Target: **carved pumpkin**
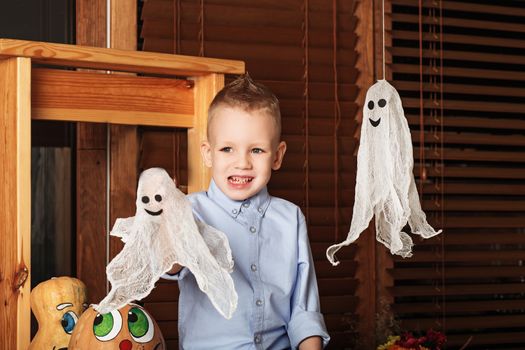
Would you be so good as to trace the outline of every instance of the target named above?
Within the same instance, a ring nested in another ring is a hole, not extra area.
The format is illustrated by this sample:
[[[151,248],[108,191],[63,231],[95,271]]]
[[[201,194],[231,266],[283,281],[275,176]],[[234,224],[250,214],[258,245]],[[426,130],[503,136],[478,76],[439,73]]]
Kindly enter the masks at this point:
[[[126,350],[138,349],[143,350],[166,350],[165,341],[157,324],[148,312],[143,308],[135,304],[128,304],[121,308],[106,314],[99,314],[91,307],[87,309],[79,320],[72,335],[69,345],[70,350],[115,349]]]
[[[58,277],[42,282],[33,288],[30,297],[31,308],[38,322],[39,329],[27,350],[52,349],[67,349],[71,336],[73,330],[79,317],[87,306],[87,295],[86,288],[83,282],[75,278],[67,277]]]

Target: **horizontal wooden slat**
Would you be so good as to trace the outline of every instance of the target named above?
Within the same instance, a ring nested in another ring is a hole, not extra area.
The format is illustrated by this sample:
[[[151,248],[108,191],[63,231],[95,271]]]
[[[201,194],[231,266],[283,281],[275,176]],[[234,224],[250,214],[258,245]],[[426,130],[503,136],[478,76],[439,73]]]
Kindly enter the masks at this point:
[[[525,179],[525,172],[519,168],[509,168],[487,167],[461,166],[451,165],[446,168],[444,175],[447,178],[465,178],[488,179]],[[432,168],[427,168],[427,175],[430,177],[438,177],[442,175]],[[416,163],[414,173],[419,175],[419,167]]]
[[[192,76],[214,73],[233,74],[242,74],[244,70],[244,62],[231,60],[175,55],[147,52],[132,51],[60,44],[7,39],[0,39],[0,57],[28,57],[34,62],[52,65],[68,66],[82,68],[87,68],[157,74]]]
[[[442,38],[444,43],[464,44],[497,47],[520,49],[524,49],[525,47],[523,40],[500,37],[477,36],[446,33]],[[404,30],[392,30],[392,38],[394,39],[412,40],[417,41],[419,40],[419,36],[417,32]],[[426,42],[440,42],[441,40],[439,33],[431,33],[425,32],[422,39]],[[480,5],[475,6],[470,8],[475,8]]]
[[[521,64],[523,60],[523,56],[516,55],[500,54],[502,53],[494,54],[490,53],[476,52],[474,56],[472,51],[465,51],[445,50],[441,51],[437,50],[422,50],[422,57],[427,58],[434,58],[439,59],[442,54],[444,60],[452,60],[474,62],[479,62],[505,64]],[[419,59],[420,55],[419,49],[415,48],[399,47],[394,48],[389,48],[389,52],[394,56],[410,57]],[[448,68],[448,67],[444,68],[444,73]]]
[[[319,291],[320,295],[328,296],[343,295],[353,295],[357,287],[358,281],[352,278],[319,278],[318,283]]]
[[[433,200],[425,200],[423,206],[428,209],[432,208],[448,211],[457,211],[468,212],[472,211],[479,212],[477,211],[504,212],[517,212],[525,211],[525,201],[521,200],[501,200],[479,199],[455,199],[447,198],[439,208],[436,208],[435,201]],[[524,223],[525,225],[525,218]]]
[[[72,120],[90,122],[111,122],[117,124],[146,125],[189,127],[193,127],[193,91],[188,81],[180,80],[123,75],[101,74],[94,72],[83,72],[43,69],[34,69],[32,76],[32,118],[40,120]],[[100,107],[104,106],[103,112]]]
[[[473,7],[472,3],[464,2],[443,2],[439,4],[432,0],[423,0],[421,5],[425,8],[441,8],[444,10],[453,10],[467,12],[472,15],[479,14],[502,15],[506,15],[514,17],[517,16],[525,16],[525,10],[516,6],[497,6],[498,2],[488,5],[477,3]],[[418,7],[420,2],[415,2],[411,0],[392,0],[392,5],[401,5],[403,6]]]
[[[525,260],[525,251],[519,250],[465,250],[458,251],[447,251],[444,253],[440,252],[422,251],[418,251],[408,260],[402,260],[401,263],[407,263],[432,262],[436,261],[455,262],[473,262],[478,261],[482,262],[495,261],[518,261]]]
[[[491,118],[475,117],[470,117],[462,116],[457,113],[449,113],[448,118],[444,118],[442,122],[444,126],[451,127],[473,128],[482,129],[520,130],[525,130],[525,120],[513,119],[498,117]],[[440,120],[432,118],[428,115],[426,115],[424,121],[425,125],[430,126],[440,126]],[[419,125],[419,116],[409,114],[405,114],[410,125]]]
[[[520,314],[518,315],[507,315],[495,316],[489,315],[457,317],[447,317],[446,322],[447,328],[458,329],[478,329],[511,328],[522,328],[525,315]],[[435,327],[434,319],[429,319],[422,318],[418,319],[402,320],[401,324],[409,329],[427,329]]]
[[[501,232],[503,230],[489,229],[484,231],[480,230],[468,230],[465,232],[460,232],[456,229],[448,229],[445,235],[442,236],[446,245],[470,245],[474,242],[478,245],[487,245],[506,244],[508,245],[525,244],[525,233],[513,232],[509,229],[505,229]],[[426,243],[428,239],[419,243],[420,244]]]
[[[444,220],[446,228],[523,228],[524,224],[524,220],[523,217],[504,215],[498,214],[500,215],[487,215],[481,216],[471,215],[469,216],[467,215],[460,217],[445,216]]]
[[[491,21],[472,19],[460,18],[456,18],[444,16],[443,19],[443,26],[448,27],[455,27],[471,29],[506,31],[510,31],[524,33],[525,31],[525,25],[518,23],[495,21]],[[418,15],[394,13],[396,14],[392,14],[392,20],[396,22],[419,23]],[[423,24],[436,24],[431,16],[423,16]]]
[[[519,87],[501,86],[495,87],[491,85],[475,85],[468,82],[464,82],[469,84],[444,83],[442,86],[443,92],[449,94],[476,95],[474,96],[483,95],[478,98],[483,100],[483,96],[500,96],[525,97],[525,91]],[[403,81],[399,80],[392,83],[403,97],[402,91],[415,91],[419,93],[420,89],[419,82],[413,81]],[[439,93],[441,89],[441,84],[423,83],[423,91]]]
[[[507,284],[470,284],[454,285],[448,284],[443,290],[440,286],[435,287],[431,286],[400,286],[392,287],[392,294],[396,297],[409,296],[413,297],[418,296],[434,296],[445,295],[449,296],[474,295],[499,294],[517,294],[525,292],[525,284],[517,283],[511,283]]]
[[[358,304],[358,298],[354,296],[322,296],[320,299],[321,307],[321,311],[324,315],[331,314],[336,314],[344,312],[355,312],[356,308]]]
[[[525,146],[525,135],[509,135],[501,134],[499,135],[483,133],[453,132],[443,132],[442,134],[438,131],[434,132],[425,132],[424,137],[425,144],[437,143],[441,143],[442,140],[445,145],[451,144],[475,146],[478,145],[509,146]],[[417,131],[412,133],[412,138],[413,144],[418,144],[420,135]]]
[[[452,77],[475,78],[482,77],[486,79],[511,80],[514,81],[525,81],[525,72],[519,71],[508,71],[492,69],[483,69],[465,68],[449,67],[445,66],[443,69],[443,75]],[[401,73],[419,74],[419,66],[406,64],[391,64],[390,67],[393,71]],[[438,67],[432,68],[425,66],[423,70],[423,75],[440,75],[440,71]]]
[[[525,184],[502,184],[492,181],[485,183],[473,183],[469,182],[461,183],[446,183],[441,187],[431,184],[433,185],[428,184],[423,186],[423,194],[439,194],[443,193],[447,195],[463,194],[466,195],[470,194],[473,195],[477,194],[490,196],[491,195],[505,195],[514,196],[525,195]]]
[[[441,150],[425,150],[425,157],[427,160],[438,159],[472,162],[482,161],[483,162],[497,162],[520,163],[525,162],[525,152],[505,151],[507,152],[495,151],[484,151],[467,149],[463,150],[445,148]],[[414,149],[414,154],[419,154],[419,146]]]
[[[493,267],[487,266],[465,267],[447,267],[443,270],[441,266],[438,269],[434,268],[397,268],[389,271],[395,279],[403,280],[426,279],[439,279],[443,276],[447,279],[458,279],[462,278],[466,279],[483,278],[495,278],[518,277],[525,276],[525,267],[515,266],[505,266]],[[506,253],[502,252],[503,256]]]
[[[449,100],[443,100],[443,108],[449,110],[475,111],[484,112],[513,113],[520,113],[523,105],[518,103],[489,102],[479,101]],[[419,99],[410,98],[406,98],[402,101],[404,107],[419,108],[420,104]],[[426,108],[439,108],[439,101],[432,101],[425,99],[423,106]]]
[[[397,303],[392,306],[393,310],[398,313],[418,313],[441,312],[445,307],[447,312],[452,314],[478,312],[486,312],[508,310],[519,310],[525,308],[525,300],[521,299],[514,300],[510,299],[508,300],[482,300],[448,301],[445,305],[438,303],[419,302],[407,303]]]
[[[504,346],[504,350],[523,350],[523,345],[525,342],[525,332],[521,332],[520,330],[509,330],[502,332],[500,332],[481,330],[475,332],[471,329],[457,334],[447,334],[447,345],[459,348],[465,344],[467,344],[467,349],[476,346],[484,348],[491,345],[498,347]]]

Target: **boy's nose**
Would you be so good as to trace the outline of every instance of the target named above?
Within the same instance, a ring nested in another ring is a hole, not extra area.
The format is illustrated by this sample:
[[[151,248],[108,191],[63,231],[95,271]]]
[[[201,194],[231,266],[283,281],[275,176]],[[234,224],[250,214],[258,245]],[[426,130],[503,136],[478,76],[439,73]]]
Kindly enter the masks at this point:
[[[241,154],[243,155],[239,155],[236,162],[236,168],[241,169],[250,169],[251,167],[251,161],[249,155]]]

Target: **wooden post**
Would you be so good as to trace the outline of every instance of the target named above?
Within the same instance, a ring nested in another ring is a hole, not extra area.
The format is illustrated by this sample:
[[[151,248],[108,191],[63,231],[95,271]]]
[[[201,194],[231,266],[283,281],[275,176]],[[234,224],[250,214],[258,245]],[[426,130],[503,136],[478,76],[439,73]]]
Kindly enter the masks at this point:
[[[106,200],[107,185],[106,181],[107,165],[107,124],[101,124],[78,122],[77,127],[76,171],[77,187],[77,231],[77,277],[87,285],[89,303],[98,303],[106,294],[106,280],[105,276],[106,258],[106,209],[108,204]],[[76,0],[76,44],[97,47],[106,47],[107,9],[107,0]]]
[[[110,125],[110,184],[109,221],[110,229],[117,218],[128,217],[135,215],[135,202],[138,173],[139,144],[137,126],[133,125]],[[111,48],[130,50],[136,50],[137,44],[137,15],[136,2],[127,0],[112,0],[110,18],[110,44]],[[109,254],[106,261],[110,260],[121,251],[123,244],[121,240],[115,237],[108,237],[109,243]]]
[[[221,90],[224,85],[224,75],[215,73],[193,78],[195,85],[194,87],[195,119],[193,128],[188,129],[188,173],[193,174],[188,180],[188,193],[199,191],[207,189],[211,178],[211,174],[209,170],[202,165],[203,161],[200,154],[200,148],[201,142],[207,139],[206,133],[207,127],[207,118],[208,108],[215,95]]]
[[[24,350],[30,345],[30,258],[31,236],[30,228],[31,218],[31,168],[31,138],[30,127],[31,99],[30,95],[31,75],[31,60],[27,58],[9,58],[0,61],[0,149],[0,215],[0,349],[11,350],[15,349]]]

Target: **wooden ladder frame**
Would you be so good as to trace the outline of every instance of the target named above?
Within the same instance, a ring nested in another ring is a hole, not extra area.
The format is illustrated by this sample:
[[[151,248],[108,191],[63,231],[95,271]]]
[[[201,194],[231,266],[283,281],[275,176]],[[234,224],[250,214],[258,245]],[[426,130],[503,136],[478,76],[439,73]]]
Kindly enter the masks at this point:
[[[188,128],[188,193],[204,189],[209,185],[210,175],[200,159],[200,142],[206,138],[207,108],[214,96],[224,86],[224,74],[244,74],[244,62],[239,61],[69,45],[6,39],[0,39],[0,269],[0,349],[25,350],[30,344],[30,302],[31,254],[31,120],[54,120],[136,125],[147,125]],[[113,71],[139,73],[140,75],[106,74]],[[100,71],[76,71],[68,68],[96,69]],[[41,65],[53,68],[37,68]]]

